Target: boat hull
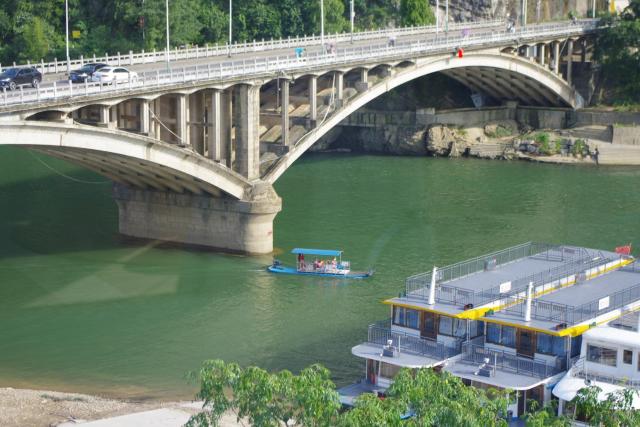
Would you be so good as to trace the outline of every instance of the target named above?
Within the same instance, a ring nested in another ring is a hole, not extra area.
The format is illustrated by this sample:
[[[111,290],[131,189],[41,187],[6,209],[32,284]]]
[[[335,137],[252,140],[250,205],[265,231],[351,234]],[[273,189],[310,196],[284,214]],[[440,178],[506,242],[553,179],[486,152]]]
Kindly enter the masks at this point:
[[[360,279],[369,277],[372,275],[371,272],[350,272],[346,274],[325,273],[321,272],[306,272],[298,271],[297,269],[280,265],[276,266],[272,265],[267,267],[267,270],[272,273],[281,274],[295,275],[306,276],[313,276],[335,278],[356,279]]]

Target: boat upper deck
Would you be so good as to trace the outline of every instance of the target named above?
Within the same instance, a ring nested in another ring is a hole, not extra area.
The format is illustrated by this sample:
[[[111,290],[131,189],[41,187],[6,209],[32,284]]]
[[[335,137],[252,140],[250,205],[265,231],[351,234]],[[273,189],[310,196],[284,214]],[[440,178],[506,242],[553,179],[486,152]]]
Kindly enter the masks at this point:
[[[478,257],[436,270],[437,280],[434,305],[428,305],[429,289],[433,273],[423,273],[409,277],[405,282],[405,295],[386,301],[392,304],[406,304],[452,315],[458,315],[467,309],[497,302],[511,295],[523,294],[531,281],[537,286],[572,276],[581,272],[604,265],[620,257],[616,253],[574,246],[559,246],[542,243],[527,243]]]
[[[531,321],[525,323],[524,316],[526,300],[521,298],[517,303],[487,317],[487,321],[495,320],[499,322],[525,326],[537,329],[557,331],[566,329],[584,322],[591,322],[600,316],[610,313],[635,303],[640,307],[640,266],[638,262],[633,263],[589,280],[580,281],[576,284],[539,297],[532,300],[531,311]]]

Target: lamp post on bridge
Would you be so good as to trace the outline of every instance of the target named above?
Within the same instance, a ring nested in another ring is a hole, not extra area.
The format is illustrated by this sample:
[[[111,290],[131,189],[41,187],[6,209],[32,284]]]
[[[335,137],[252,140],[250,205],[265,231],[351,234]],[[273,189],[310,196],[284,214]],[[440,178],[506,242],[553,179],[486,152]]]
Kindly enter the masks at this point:
[[[354,0],[351,0],[350,3],[350,17],[351,37],[351,43],[355,42],[354,41],[354,21],[355,15],[354,4]]]
[[[232,0],[229,0],[229,23],[228,48],[228,55],[230,58],[231,54],[232,34]]]
[[[324,49],[324,1],[320,0],[320,20],[321,20],[320,24],[320,29],[321,35],[320,33],[321,39],[321,43]]]
[[[436,36],[438,35],[440,23],[439,22],[439,0],[436,0],[436,9],[435,13],[436,23]],[[426,0],[427,4],[427,7],[429,7],[429,0]]]
[[[445,32],[448,33],[449,14],[449,0],[445,0]]]
[[[596,0],[593,0],[592,3],[592,18],[595,19],[596,17]]]
[[[166,26],[166,59],[167,69],[170,69],[170,53],[169,48],[170,44],[169,21],[169,4],[168,0],[166,0],[165,3]]]
[[[69,19],[68,4],[68,0],[65,0],[65,16],[66,38],[66,62],[67,74],[71,73],[70,72],[70,64],[69,43]]]

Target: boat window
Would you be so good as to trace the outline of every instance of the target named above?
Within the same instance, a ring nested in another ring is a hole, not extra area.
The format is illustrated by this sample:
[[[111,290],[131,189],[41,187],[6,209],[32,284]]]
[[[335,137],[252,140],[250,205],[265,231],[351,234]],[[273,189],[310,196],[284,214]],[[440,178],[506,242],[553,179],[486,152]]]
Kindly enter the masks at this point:
[[[484,322],[482,321],[469,321],[470,337],[471,339],[480,336],[484,335]]]
[[[516,331],[514,327],[497,325],[489,323],[487,326],[487,342],[501,345],[509,347],[515,348],[516,344]]]
[[[487,323],[487,333],[486,338],[487,342],[496,344],[500,344],[500,329],[501,329],[500,325],[495,324],[491,323]]]
[[[394,312],[393,323],[396,325],[410,328],[415,329],[419,329],[419,312],[416,310],[409,309],[402,307],[398,307],[394,307]]]
[[[559,356],[566,356],[565,337],[558,337],[543,333],[537,333],[537,343],[536,352],[542,354],[552,355]],[[578,350],[579,353],[579,347]]]
[[[628,364],[632,364],[633,351],[631,350],[624,350],[623,353],[623,363]]]
[[[387,363],[383,362],[381,362],[380,369],[380,374],[378,374],[382,377],[391,379],[395,377],[401,368],[401,367]]]
[[[587,349],[587,361],[615,367],[617,366],[617,350],[604,347],[597,346],[588,344]]]
[[[582,335],[578,335],[580,336],[574,337],[571,340],[571,358],[575,357],[579,355],[581,351],[582,339]]]
[[[451,317],[445,316],[441,316],[439,322],[439,334],[451,336],[452,334],[452,328],[453,320]]]
[[[507,346],[510,347],[515,348],[516,344],[516,331],[514,327],[504,326],[502,326],[502,331],[501,342],[503,346]]]

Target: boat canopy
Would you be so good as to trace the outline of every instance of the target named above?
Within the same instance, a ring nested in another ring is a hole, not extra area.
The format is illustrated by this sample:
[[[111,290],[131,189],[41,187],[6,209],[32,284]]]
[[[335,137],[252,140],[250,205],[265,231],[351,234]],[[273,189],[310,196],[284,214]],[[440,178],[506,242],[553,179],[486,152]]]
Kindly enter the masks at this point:
[[[291,253],[296,254],[312,255],[321,256],[341,256],[343,251],[337,250],[330,250],[314,249],[296,248],[291,251]]]

